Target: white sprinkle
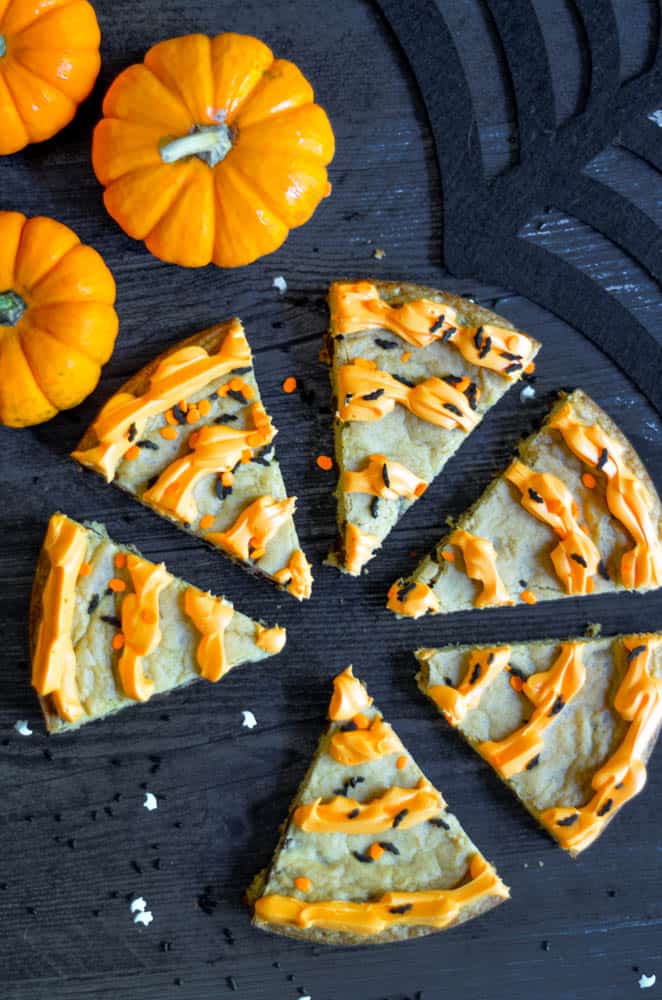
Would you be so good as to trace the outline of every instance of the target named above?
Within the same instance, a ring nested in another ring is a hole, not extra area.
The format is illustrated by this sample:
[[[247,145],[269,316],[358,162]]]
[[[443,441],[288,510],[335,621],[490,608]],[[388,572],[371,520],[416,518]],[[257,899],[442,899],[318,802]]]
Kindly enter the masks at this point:
[[[145,792],[145,797],[143,805],[148,811],[152,811],[158,809],[158,802],[156,797],[153,793],[149,792]]]
[[[254,715],[251,711],[247,710],[243,710],[242,713],[243,717],[242,726],[246,728],[252,729],[257,726],[257,721]]]
[[[538,861],[538,865],[540,868],[544,867],[544,861],[540,860]]]
[[[534,398],[536,394],[536,391],[534,387],[530,385],[526,385],[521,389],[520,396],[520,400],[523,402]]]
[[[653,121],[658,127],[662,127],[662,108],[654,111],[648,115],[649,120]]]
[[[287,283],[285,279],[281,274],[273,279],[273,286],[278,290],[281,295],[287,291]]]
[[[142,924],[147,927],[153,920],[153,915],[151,911],[145,910],[137,913],[134,917],[134,924]]]
[[[656,982],[656,974],[649,975],[642,974],[638,981],[638,984],[641,989],[645,989],[650,988],[654,986]]]
[[[14,726],[15,730],[22,736],[32,736],[32,731],[29,727],[28,720],[18,720]]]
[[[146,902],[143,897],[139,897],[131,901],[130,905],[130,909],[131,913],[135,913],[138,911],[142,912],[146,910]]]

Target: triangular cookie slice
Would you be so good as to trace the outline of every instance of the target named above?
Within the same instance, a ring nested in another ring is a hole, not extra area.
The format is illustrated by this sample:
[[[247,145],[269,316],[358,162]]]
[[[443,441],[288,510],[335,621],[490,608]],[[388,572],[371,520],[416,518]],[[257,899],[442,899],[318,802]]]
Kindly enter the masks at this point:
[[[381,943],[425,935],[473,918],[508,898],[509,891],[447,808],[441,793],[428,781],[349,667],[335,679],[329,710],[330,723],[309,770],[296,795],[270,867],[255,878],[247,897],[253,909],[253,923],[262,929],[315,942],[333,944]]]
[[[331,364],[331,379],[335,408],[335,446],[338,469],[338,540],[328,560],[347,574],[358,576],[402,515],[418,499],[485,414],[522,375],[531,369],[540,344],[494,313],[458,296],[408,283],[358,281],[333,283],[329,292],[330,326],[326,351]]]
[[[236,665],[272,656],[283,648],[286,637],[284,628],[267,628],[234,610],[230,602],[204,592],[169,573],[164,565],[151,563],[133,549],[113,543],[101,524],[82,525],[58,512],[51,517],[35,573],[30,612],[30,639],[33,687],[37,690],[49,732],[60,732],[73,729],[202,677],[215,683]]]
[[[515,604],[629,590],[645,591],[662,586],[662,503],[643,464],[626,437],[598,405],[579,389],[559,399],[541,429],[520,444],[518,457],[493,482],[407,580],[399,580],[389,590],[388,607],[398,615],[417,618],[422,615]]]
[[[262,404],[252,365],[252,354],[240,320],[234,318],[180,342],[137,373],[106,403],[71,457],[105,477],[166,518],[219,549],[251,571],[267,577],[301,601],[311,595],[312,571],[299,545],[293,519],[296,497],[288,497],[273,446],[276,430]]]
[[[417,651],[419,664],[418,685],[519,798],[524,807],[574,857],[594,842],[620,809],[646,785],[646,765],[658,737],[662,721],[662,635],[649,633],[594,639],[553,640],[492,646],[457,646]]]

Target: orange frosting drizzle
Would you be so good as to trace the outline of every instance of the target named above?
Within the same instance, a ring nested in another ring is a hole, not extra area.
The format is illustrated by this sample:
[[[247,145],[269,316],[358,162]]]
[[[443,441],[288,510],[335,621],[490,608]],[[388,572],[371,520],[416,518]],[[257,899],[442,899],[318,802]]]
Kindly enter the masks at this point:
[[[461,550],[467,575],[472,579],[479,581],[482,585],[482,590],[474,600],[474,606],[478,608],[493,606],[510,605],[514,603],[511,599],[497,571],[497,553],[492,543],[487,539],[472,534],[466,531],[458,529],[453,532],[448,540],[449,544],[455,545]]]
[[[406,814],[398,824],[398,829],[404,830],[435,817],[445,808],[445,803],[440,793],[423,778],[415,788],[391,787],[382,795],[363,803],[346,796],[335,796],[326,804],[319,798],[312,803],[299,806],[293,814],[293,823],[305,832],[317,833],[374,834],[392,829],[394,818],[406,810]]]
[[[124,597],[121,608],[121,620],[124,643],[118,665],[118,672],[121,688],[127,697],[143,702],[150,698],[154,690],[154,682],[143,674],[141,659],[155,650],[161,641],[161,631],[159,625],[159,594],[173,580],[163,564],[155,565],[130,552],[126,564],[135,592]]]
[[[600,560],[600,553],[588,533],[580,525],[578,507],[569,489],[561,479],[549,473],[538,473],[516,459],[506,471],[505,477],[522,492],[521,503],[525,510],[554,530],[561,540],[551,553],[551,558],[556,574],[569,594],[586,594],[593,592],[593,577],[597,570]]]
[[[449,685],[433,685],[427,689],[427,694],[444,714],[451,725],[458,726],[469,711],[477,707],[484,692],[501,672],[508,666],[511,649],[508,645],[491,649],[474,650],[469,657],[469,665],[461,683],[456,689]]]
[[[388,591],[387,607],[396,614],[416,619],[427,613],[434,614],[440,612],[440,604],[433,590],[426,584],[422,582],[412,582],[406,583],[401,580],[395,582]]]
[[[216,354],[211,356],[202,347],[192,346],[182,348],[161,361],[150,378],[148,391],[137,397],[127,392],[116,393],[105,405],[92,426],[99,442],[97,446],[82,452],[74,452],[73,457],[103,474],[110,483],[114,477],[119,463],[133,446],[130,440],[141,436],[149,419],[163,414],[181,400],[200,391],[211,382],[238,368],[250,365],[252,358],[250,349],[239,321],[234,321]]]
[[[358,576],[365,565],[374,555],[376,550],[380,547],[381,541],[377,535],[363,531],[349,521],[346,526],[344,543],[345,557],[345,568],[350,575]]]
[[[252,426],[244,430],[239,430],[223,424],[204,426],[189,438],[190,452],[172,463],[163,471],[154,485],[144,493],[142,499],[159,511],[189,524],[197,518],[198,508],[193,494],[198,481],[211,474],[217,475],[232,471],[238,463],[251,460],[255,451],[270,443],[276,433],[261,403],[255,403],[250,407],[248,418]]]
[[[640,792],[646,783],[647,771],[643,756],[662,724],[662,680],[652,676],[649,667],[652,652],[662,643],[660,635],[634,635],[623,638],[623,645],[628,654],[629,666],[614,698],[614,709],[630,724],[620,745],[608,760],[594,774],[591,783],[596,795],[582,808],[554,807],[541,812],[540,818],[563,847],[574,854],[581,852],[599,836],[608,822],[624,804]]]
[[[659,537],[659,529],[652,519],[653,499],[643,483],[628,467],[622,446],[610,437],[597,425],[584,425],[577,420],[570,404],[566,402],[549,422],[549,427],[560,431],[567,446],[581,460],[606,476],[606,502],[611,515],[622,523],[634,540],[634,548],[622,555],[621,562],[621,579],[626,588],[648,587],[662,584],[662,544]]]
[[[455,385],[433,376],[413,386],[409,386],[397,380],[387,372],[377,369],[372,362],[357,359],[340,367],[338,371],[338,416],[343,421],[371,421],[380,420],[400,405],[417,417],[440,427],[451,430],[458,428],[468,432],[474,429],[480,421],[480,417],[471,407],[469,399],[463,390],[471,385],[469,378]]]
[[[203,635],[197,647],[196,655],[201,677],[216,683],[227,671],[224,641],[225,632],[231,621],[234,613],[233,606],[222,598],[217,598],[193,588],[187,588],[184,597],[184,609],[198,631]]]
[[[536,707],[528,722],[501,741],[485,741],[478,746],[478,750],[503,778],[507,779],[522,771],[543,749],[544,732],[554,721],[560,712],[583,686],[586,672],[582,661],[583,643],[562,643],[560,653],[551,667],[546,671],[530,675],[523,685],[522,692]]]
[[[460,313],[449,304],[423,299],[408,302],[400,306],[392,306],[380,298],[378,288],[370,282],[336,283],[331,288],[330,301],[336,335],[345,335],[376,328],[392,331],[413,347],[426,347],[435,341],[442,340],[457,349],[467,361],[477,366],[486,368],[510,379],[518,378],[535,353],[533,341],[524,334],[496,324],[485,324],[480,327],[465,324]]]
[[[44,544],[44,550],[51,564],[42,594],[42,612],[32,664],[32,685],[41,696],[51,695],[54,708],[60,717],[67,722],[75,722],[83,713],[76,681],[76,656],[72,640],[72,628],[76,596],[76,583],[85,559],[87,548],[87,533],[82,527],[61,514],[51,516]]]
[[[222,548],[241,561],[258,560],[264,556],[267,545],[280,529],[294,515],[296,500],[295,496],[278,501],[268,494],[255,500],[244,509],[229,529],[223,532],[208,533],[205,537],[207,541]]]
[[[283,587],[293,596],[299,600],[308,599],[311,595],[313,579],[311,566],[301,549],[296,549],[292,553],[286,566],[274,573],[274,580]]]
[[[494,897],[508,899],[509,892],[492,867],[481,855],[475,854],[469,864],[469,880],[457,888],[412,892],[387,892],[374,902],[352,902],[344,900],[328,900],[312,902],[277,894],[266,895],[256,901],[255,914],[259,919],[272,924],[288,925],[300,928],[317,927],[328,931],[368,936],[375,936],[393,926],[428,926],[440,929],[455,923],[466,906],[474,906],[486,898]]]
[[[282,651],[286,643],[286,630],[278,625],[271,628],[266,628],[258,624],[256,628],[255,642],[258,647],[264,651],[271,654],[276,654]]]
[[[346,731],[338,730],[331,737],[329,747],[329,753],[338,763],[348,766],[355,766],[403,750],[402,744],[390,725],[384,722],[380,717],[375,717],[368,728]]]
[[[345,471],[343,481],[344,490],[348,493],[360,493],[372,495],[384,499],[395,500],[401,497],[413,500],[421,496],[429,485],[400,463],[387,459],[384,455],[374,454],[368,457],[362,469],[357,471]]]
[[[347,721],[352,719],[360,712],[370,707],[373,702],[373,698],[369,696],[365,687],[353,674],[353,669],[351,665],[333,679],[333,690],[328,711],[328,718],[332,721]]]

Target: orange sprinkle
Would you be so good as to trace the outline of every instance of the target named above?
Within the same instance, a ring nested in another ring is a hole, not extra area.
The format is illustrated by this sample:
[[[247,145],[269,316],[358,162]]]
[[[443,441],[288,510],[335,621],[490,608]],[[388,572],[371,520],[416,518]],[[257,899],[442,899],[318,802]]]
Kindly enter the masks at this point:
[[[92,571],[92,565],[88,562],[83,562],[80,567],[79,574],[80,577],[87,577]]]
[[[165,419],[168,424],[173,427],[178,426],[178,421],[173,412],[170,408],[165,415]]]
[[[108,586],[112,591],[117,593],[122,592],[126,589],[126,583],[118,578],[112,578],[109,582]]]
[[[384,853],[384,848],[378,843],[373,843],[370,847],[368,851],[369,856],[375,861],[379,860]]]
[[[157,621],[157,615],[153,610],[145,608],[141,612],[141,617],[142,621],[149,625],[154,625]]]
[[[365,729],[369,728],[370,724],[370,720],[364,713],[360,712],[354,716],[352,720],[358,729]]]
[[[136,445],[132,445],[127,451],[125,455],[125,459],[130,461],[134,460],[138,458],[140,454],[140,448]]]
[[[308,877],[300,876],[294,879],[294,886],[302,892],[309,892],[312,887],[312,882]]]
[[[168,426],[160,429],[160,434],[164,439],[169,440],[176,440],[178,437],[178,430],[173,426]]]
[[[535,595],[531,591],[527,589],[520,593],[520,599],[524,602],[528,604],[532,605],[537,603],[537,599]]]
[[[409,759],[405,756],[399,756],[396,762],[396,768],[399,770],[403,770],[407,765]]]
[[[330,471],[333,467],[333,460],[330,456],[321,454],[317,457],[316,462],[317,466],[324,471]]]
[[[199,524],[200,530],[207,530],[213,525],[215,521],[215,517],[211,514],[207,514],[200,518]]]
[[[524,370],[525,374],[532,374],[535,370],[536,367],[534,362],[532,361],[526,366]]]
[[[188,412],[189,404],[184,400],[180,400],[178,404],[177,404],[179,409],[184,413]]]
[[[209,414],[211,409],[211,402],[207,399],[201,399],[198,404],[198,410],[201,415],[205,416]]]
[[[196,405],[191,404],[187,412],[186,417],[187,424],[192,424],[197,422],[200,418],[200,414],[198,409]]]
[[[120,631],[113,636],[111,645],[114,650],[119,650],[123,648],[125,643],[124,635]]]
[[[455,553],[449,550],[445,550],[441,552],[441,557],[446,561],[451,563],[455,561]]]
[[[517,692],[521,692],[523,688],[524,684],[523,680],[519,677],[513,674],[510,678],[510,686]]]
[[[125,567],[127,561],[126,554],[120,552],[115,555],[114,560],[114,564],[116,568],[121,569]]]
[[[222,473],[220,478],[222,485],[227,487],[232,485],[234,481],[234,476],[231,470],[227,470]]]
[[[405,363],[409,361],[413,353],[409,351],[405,351],[401,356],[400,362]]]
[[[594,489],[596,485],[596,480],[594,476],[590,473],[584,473],[581,478],[583,484],[586,488],[590,489]]]
[[[295,377],[289,376],[283,381],[282,385],[282,389],[286,394],[290,394],[296,391],[297,387],[297,381]]]

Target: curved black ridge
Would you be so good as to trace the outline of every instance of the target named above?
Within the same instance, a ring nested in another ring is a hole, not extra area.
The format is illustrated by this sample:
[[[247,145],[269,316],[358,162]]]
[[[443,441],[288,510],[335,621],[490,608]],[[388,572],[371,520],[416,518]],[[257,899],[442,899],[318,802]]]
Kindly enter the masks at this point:
[[[622,195],[583,172],[583,168],[607,145],[617,142],[662,172],[660,129],[646,114],[659,106],[662,93],[662,47],[660,37],[662,18],[658,17],[655,56],[645,71],[622,85],[619,81],[620,46],[613,9],[609,0],[574,0],[589,50],[590,80],[584,109],[559,126],[555,125],[555,97],[543,34],[530,0],[485,0],[506,59],[512,81],[519,131],[519,161],[491,182],[486,180],[470,90],[456,44],[434,0],[375,0],[404,50],[422,94],[435,143],[442,184],[444,265],[457,276],[472,277],[510,287],[553,312],[585,335],[624,370],[662,415],[662,344],[620,303],[593,279],[555,254],[519,235],[525,223],[551,204],[605,235],[662,284],[662,236],[652,220]]]

